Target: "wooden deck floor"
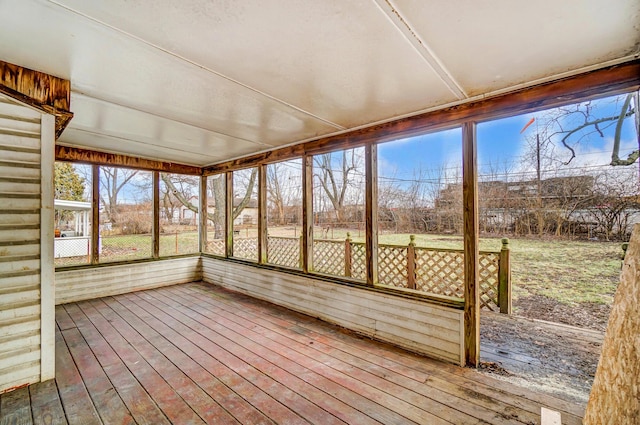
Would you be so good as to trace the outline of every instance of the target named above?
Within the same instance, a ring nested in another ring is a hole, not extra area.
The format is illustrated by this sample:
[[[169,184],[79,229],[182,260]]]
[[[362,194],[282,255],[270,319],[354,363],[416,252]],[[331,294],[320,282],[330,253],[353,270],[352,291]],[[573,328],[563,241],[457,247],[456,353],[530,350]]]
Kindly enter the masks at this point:
[[[59,306],[57,310],[57,371],[55,380],[14,391],[0,397],[0,424],[46,424],[59,423],[82,424],[232,424],[468,424],[485,423],[500,424],[540,424],[540,407],[545,406],[562,412],[563,424],[580,424],[582,408],[569,402],[529,391],[471,370],[442,363],[355,335],[317,320],[207,284],[194,283]]]

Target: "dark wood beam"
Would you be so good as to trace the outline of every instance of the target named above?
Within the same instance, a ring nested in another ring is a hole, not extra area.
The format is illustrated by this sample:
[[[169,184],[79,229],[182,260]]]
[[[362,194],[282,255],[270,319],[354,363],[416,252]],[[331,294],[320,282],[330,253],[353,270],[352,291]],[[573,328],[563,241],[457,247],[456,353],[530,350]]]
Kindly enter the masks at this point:
[[[366,237],[365,241],[366,263],[366,279],[367,285],[372,286],[378,283],[378,199],[377,156],[377,145],[371,144],[365,147],[365,174],[366,178],[365,189],[365,233]]]
[[[233,173],[228,171],[225,175],[226,182],[225,205],[225,257],[233,257],[233,203],[234,199],[233,190]]]
[[[463,209],[464,231],[464,297],[465,301],[464,316],[464,344],[465,362],[467,366],[478,367],[480,355],[480,293],[478,272],[479,268],[479,245],[477,172],[476,123],[470,122],[462,125],[463,148]]]
[[[143,170],[192,175],[202,175],[202,169],[199,167],[175,163],[165,162],[124,155],[96,151],[72,147],[56,145],[55,153],[57,161],[65,161],[111,166],[133,168]]]
[[[202,176],[200,177],[199,194],[199,230],[199,251],[204,253],[207,249],[207,241],[208,237],[207,230],[208,218],[207,220],[208,208],[208,204],[207,177]]]
[[[92,165],[92,208],[91,212],[92,216],[91,220],[91,264],[95,265],[99,263],[99,246],[100,228],[99,224],[100,220],[100,205],[99,201],[100,191],[100,171],[98,165]]]
[[[160,207],[159,209],[160,201],[160,176],[158,171],[154,171],[152,175],[153,208],[153,215],[152,238],[152,254],[153,258],[159,258],[160,242]]]
[[[55,116],[56,139],[60,136],[74,115],[70,110],[70,95],[71,89],[70,81],[41,72],[26,68],[0,60],[0,92],[21,102],[44,112]]]
[[[582,101],[640,89],[640,59],[625,63],[605,68],[483,99],[381,124],[375,125],[338,135],[316,139],[312,141],[205,167],[203,171],[205,175],[231,170],[250,167],[265,163],[280,161],[302,156],[306,154],[315,155],[337,150],[359,147],[369,144],[394,140],[458,126],[467,121],[483,121],[522,114],[565,105]]]
[[[301,246],[302,270],[306,273],[313,270],[313,228],[314,224],[313,219],[313,156],[304,156],[302,159],[302,176],[303,182],[302,203],[302,239]]]
[[[264,164],[258,167],[258,261],[261,265],[267,263],[268,257],[267,218],[267,165]]]

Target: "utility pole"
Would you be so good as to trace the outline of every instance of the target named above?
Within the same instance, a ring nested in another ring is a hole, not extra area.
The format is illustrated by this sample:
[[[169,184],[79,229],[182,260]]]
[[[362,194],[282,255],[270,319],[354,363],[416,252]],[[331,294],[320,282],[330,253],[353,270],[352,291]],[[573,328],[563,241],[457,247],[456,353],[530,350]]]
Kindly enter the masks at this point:
[[[543,235],[544,220],[543,216],[542,207],[541,179],[541,149],[539,133],[536,133],[536,160],[537,182],[537,206],[538,218],[537,223],[539,236]]]

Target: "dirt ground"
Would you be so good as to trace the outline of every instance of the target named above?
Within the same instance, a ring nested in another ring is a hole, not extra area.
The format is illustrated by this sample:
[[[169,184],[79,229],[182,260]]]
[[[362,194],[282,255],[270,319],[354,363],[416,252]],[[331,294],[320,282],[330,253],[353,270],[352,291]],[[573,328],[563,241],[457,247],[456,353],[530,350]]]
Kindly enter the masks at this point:
[[[541,296],[533,296],[519,299],[514,305],[515,315],[511,317],[495,313],[483,313],[481,319],[481,350],[482,372],[524,386],[551,394],[564,399],[586,403],[593,382],[610,307],[587,303],[569,307],[549,298]]]
[[[561,323],[577,327],[601,331],[605,331],[607,322],[611,309],[610,305],[583,302],[569,306],[561,303],[551,298],[539,295],[532,295],[534,296],[522,297],[514,302],[514,308],[516,315],[523,317]]]

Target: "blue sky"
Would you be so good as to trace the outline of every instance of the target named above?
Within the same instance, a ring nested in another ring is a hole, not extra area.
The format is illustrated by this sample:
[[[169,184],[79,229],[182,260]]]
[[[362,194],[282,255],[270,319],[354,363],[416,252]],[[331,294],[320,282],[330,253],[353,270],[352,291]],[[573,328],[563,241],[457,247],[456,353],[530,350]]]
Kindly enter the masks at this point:
[[[542,141],[548,140],[544,136],[544,124],[548,121],[547,117],[557,110],[549,110],[481,123],[477,127],[478,143],[478,162],[480,175],[487,174],[492,170],[499,175],[506,170],[513,174],[521,174],[535,171],[535,164],[532,160],[531,151],[527,154],[529,144],[535,144],[535,134],[540,132]],[[428,176],[434,175],[440,170],[445,169],[453,179],[454,169],[461,167],[461,131],[459,127],[451,130],[380,144],[378,149],[379,175],[399,180],[415,179],[417,175]],[[552,138],[552,144],[547,147],[548,156],[557,160],[548,160],[542,167],[547,172],[560,169],[587,170],[604,166],[610,162],[615,123],[602,123],[603,137],[592,131],[587,137],[585,131],[570,138],[576,152],[576,158],[567,166],[562,165],[560,159],[564,160],[568,158],[569,150],[560,146],[559,137]],[[623,142],[619,157],[626,158],[627,154],[638,147],[637,137],[633,128],[633,117],[625,120],[622,135]],[[591,102],[590,107],[596,117],[612,115],[621,108],[621,101],[614,103],[614,97]],[[574,128],[579,121],[564,119],[559,122],[566,128]],[[532,117],[537,120],[521,134],[519,133]]]

